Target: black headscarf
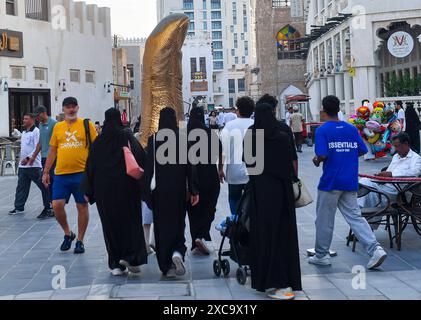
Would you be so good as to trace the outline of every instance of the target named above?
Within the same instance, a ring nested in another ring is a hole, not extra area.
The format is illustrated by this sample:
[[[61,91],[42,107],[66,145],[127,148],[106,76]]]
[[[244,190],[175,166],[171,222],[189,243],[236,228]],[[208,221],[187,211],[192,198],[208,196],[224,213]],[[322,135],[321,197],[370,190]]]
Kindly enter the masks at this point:
[[[121,114],[119,110],[115,108],[110,108],[105,113],[105,118],[103,130],[93,144],[90,156],[91,166],[105,168],[111,171],[122,167],[124,163],[124,159],[122,147],[128,146],[128,142],[130,142],[133,153],[136,157],[139,153],[140,146],[136,142],[132,133],[124,128],[121,119]],[[116,176],[122,172],[117,170],[115,172]]]
[[[109,108],[105,113],[105,119],[102,134],[107,135],[111,134],[115,134],[115,132],[123,129],[123,125],[121,119],[121,114],[119,110],[115,108]]]
[[[279,126],[279,122],[277,121],[273,112],[273,107],[266,103],[261,103],[263,104],[258,104],[255,110],[255,123],[253,127],[254,130],[263,129],[264,133],[265,139],[275,139],[279,138],[280,132]]]
[[[188,126],[188,130],[189,132],[196,129],[202,129],[206,130],[207,128],[205,124],[205,117],[203,108],[199,107],[195,107],[191,109]]]
[[[167,107],[162,109],[160,113],[159,126],[159,130],[165,129],[169,129],[174,131],[178,131],[177,118],[175,110],[169,107]]]
[[[406,111],[405,115],[406,121],[406,131],[417,131],[421,129],[421,122],[417,113],[415,109],[414,108],[414,104],[412,103],[407,103]]]

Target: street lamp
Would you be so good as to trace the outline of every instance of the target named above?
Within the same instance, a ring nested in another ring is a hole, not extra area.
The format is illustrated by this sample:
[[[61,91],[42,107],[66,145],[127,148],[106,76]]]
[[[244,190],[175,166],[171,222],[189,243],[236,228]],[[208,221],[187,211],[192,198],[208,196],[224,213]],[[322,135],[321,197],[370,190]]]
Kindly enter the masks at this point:
[[[8,86],[7,78],[0,78],[0,88],[3,84],[3,90],[4,92],[8,92],[9,87]]]
[[[66,92],[67,91],[66,86],[66,82],[65,82],[66,80],[65,79],[61,79],[59,82],[59,86],[62,91],[62,92]]]
[[[104,84],[104,89],[107,89],[107,93],[111,93],[111,84],[109,81]]]

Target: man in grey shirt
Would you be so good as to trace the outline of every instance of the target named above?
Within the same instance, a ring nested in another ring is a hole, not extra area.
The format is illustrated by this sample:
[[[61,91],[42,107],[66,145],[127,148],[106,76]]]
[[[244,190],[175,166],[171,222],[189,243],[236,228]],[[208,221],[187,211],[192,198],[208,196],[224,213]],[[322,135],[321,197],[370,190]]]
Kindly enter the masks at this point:
[[[39,106],[35,108],[34,113],[39,124],[40,137],[38,145],[34,154],[35,158],[41,151],[41,157],[42,165],[43,169],[44,169],[50,146],[50,142],[52,133],[57,121],[48,116],[47,112],[47,108],[43,106]],[[43,219],[50,218],[54,217],[54,213],[50,205],[50,209],[42,212],[38,219]],[[51,204],[52,186],[52,182],[48,189],[48,193],[49,201]],[[51,178],[53,179],[54,173],[54,165],[50,173]]]

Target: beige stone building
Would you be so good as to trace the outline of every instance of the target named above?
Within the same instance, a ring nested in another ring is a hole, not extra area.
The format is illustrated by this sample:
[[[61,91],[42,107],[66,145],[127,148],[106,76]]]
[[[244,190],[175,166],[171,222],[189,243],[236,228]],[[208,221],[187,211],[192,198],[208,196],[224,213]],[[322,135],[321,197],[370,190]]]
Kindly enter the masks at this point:
[[[248,84],[248,88],[251,95],[262,95],[266,93],[277,96],[281,103],[281,109],[283,105],[284,96],[290,94],[306,93],[305,81],[304,76],[306,68],[306,60],[305,51],[301,50],[301,45],[297,40],[305,36],[306,28],[306,1],[300,0],[291,1],[281,0],[252,0],[252,14],[255,22],[254,41],[256,50],[255,67],[249,69]],[[285,113],[281,110],[281,114]]]

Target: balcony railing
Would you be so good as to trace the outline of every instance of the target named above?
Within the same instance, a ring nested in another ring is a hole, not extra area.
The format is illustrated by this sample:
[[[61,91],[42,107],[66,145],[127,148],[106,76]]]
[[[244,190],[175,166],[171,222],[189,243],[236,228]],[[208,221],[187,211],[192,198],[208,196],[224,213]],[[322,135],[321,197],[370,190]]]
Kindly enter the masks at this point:
[[[221,3],[219,2],[212,2],[211,5],[211,9],[221,9]]]
[[[185,2],[183,5],[183,10],[194,10],[194,6],[193,2]]]
[[[48,0],[25,0],[25,14],[26,18],[43,21],[49,21],[48,4]]]

